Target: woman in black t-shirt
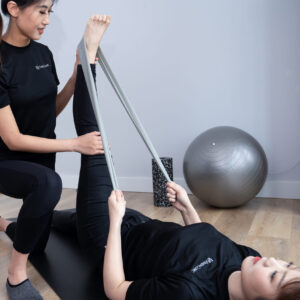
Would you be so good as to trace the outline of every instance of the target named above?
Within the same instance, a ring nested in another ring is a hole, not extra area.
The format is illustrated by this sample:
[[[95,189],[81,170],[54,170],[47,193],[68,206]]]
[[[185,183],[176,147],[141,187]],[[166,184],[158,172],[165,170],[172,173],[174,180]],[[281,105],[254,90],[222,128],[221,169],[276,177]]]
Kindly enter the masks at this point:
[[[201,222],[184,189],[175,183],[168,183],[168,197],[173,206],[181,213],[185,226],[151,219],[134,210],[126,209],[126,203],[121,191],[112,191],[112,186],[104,154],[94,156],[82,156],[80,174],[77,193],[76,211],[54,211],[53,225],[56,229],[77,235],[83,249],[87,250],[99,266],[102,266],[104,256],[103,280],[106,294],[109,299],[146,300],[230,300],[243,299],[247,300],[270,299],[299,299],[300,283],[300,271],[292,264],[272,258],[262,257],[256,250],[237,244],[219,232],[210,224]],[[89,128],[98,129],[86,86],[81,66],[79,65],[73,104],[75,126],[78,134],[87,132]],[[91,65],[92,71],[95,78],[95,66]]]
[[[75,231],[82,246],[89,251],[100,265],[105,251],[104,268],[104,285],[107,296],[111,299],[148,300],[185,300],[192,299],[199,300],[216,299],[220,300],[235,299],[254,299],[263,296],[274,300],[278,293],[289,291],[296,284],[292,281],[299,277],[299,273],[293,265],[270,258],[262,258],[255,250],[235,243],[207,223],[202,223],[183,188],[173,183],[168,183],[168,196],[171,203],[182,215],[186,226],[151,219],[133,210],[125,210],[126,204],[121,191],[111,192],[112,188],[104,155],[82,156],[80,175],[78,187],[76,212],[54,212],[53,226],[64,231]],[[78,135],[87,133],[91,128],[98,130],[86,87],[81,66],[79,64],[74,99],[74,120]],[[14,239],[13,222],[6,232]],[[95,66],[91,65],[94,77],[95,75]],[[279,299],[297,299],[284,296]]]
[[[12,1],[2,0],[1,4],[3,13],[9,17],[9,22],[7,30],[2,38],[0,46],[1,63],[0,70],[0,193],[13,197],[23,199],[23,205],[19,214],[17,223],[11,223],[0,217],[0,230],[10,232],[14,242],[11,260],[8,271],[7,289],[10,299],[41,299],[40,295],[31,285],[27,278],[26,265],[29,253],[44,251],[49,235],[53,210],[60,198],[62,187],[60,176],[55,172],[55,152],[75,151],[86,155],[103,154],[101,137],[97,131],[90,131],[83,135],[76,138],[63,140],[56,140],[55,131],[56,119],[68,103],[74,92],[77,73],[78,57],[71,77],[61,92],[57,94],[57,87],[59,83],[52,54],[48,47],[35,41],[40,39],[45,29],[49,24],[49,20],[53,4],[53,0],[18,0]],[[89,22],[106,26],[105,22],[99,19],[100,16],[94,16]],[[88,29],[84,37],[89,38]]]

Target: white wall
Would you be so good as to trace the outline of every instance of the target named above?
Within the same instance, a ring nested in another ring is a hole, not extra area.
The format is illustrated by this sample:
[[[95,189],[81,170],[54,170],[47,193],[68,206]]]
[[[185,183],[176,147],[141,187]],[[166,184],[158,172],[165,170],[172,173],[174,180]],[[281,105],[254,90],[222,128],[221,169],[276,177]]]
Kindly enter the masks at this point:
[[[270,162],[268,180],[260,196],[300,198],[300,140],[299,136],[300,86],[300,0],[185,0],[156,0],[66,1],[60,0],[55,7],[50,26],[45,32],[42,41],[53,51],[62,88],[72,71],[75,58],[75,48],[82,36],[89,15],[97,13],[112,15],[112,22],[102,44],[102,48],[118,80],[141,119],[160,155],[174,157],[174,177],[179,183],[183,183],[183,156],[189,144],[198,134],[214,126],[229,125],[243,129],[255,137],[262,145]],[[113,151],[117,171],[123,190],[151,191],[151,158],[116,97],[99,68],[98,73],[99,87],[106,125]],[[79,153],[59,153],[57,157],[57,170],[63,179],[65,187],[76,187],[79,165]],[[75,136],[72,114],[72,102],[57,120],[57,138],[69,138]]]

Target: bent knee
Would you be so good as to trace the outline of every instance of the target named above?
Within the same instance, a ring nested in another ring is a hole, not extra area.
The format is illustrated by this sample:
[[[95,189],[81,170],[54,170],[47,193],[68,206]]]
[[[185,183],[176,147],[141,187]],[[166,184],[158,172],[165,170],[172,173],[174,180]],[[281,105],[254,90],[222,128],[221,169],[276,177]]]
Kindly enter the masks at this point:
[[[60,177],[56,172],[51,170],[52,171],[47,171],[42,174],[40,174],[39,178],[37,180],[37,188],[39,193],[44,200],[43,201],[45,205],[45,208],[52,209],[55,207],[59,200],[61,196],[62,190],[62,181]]]

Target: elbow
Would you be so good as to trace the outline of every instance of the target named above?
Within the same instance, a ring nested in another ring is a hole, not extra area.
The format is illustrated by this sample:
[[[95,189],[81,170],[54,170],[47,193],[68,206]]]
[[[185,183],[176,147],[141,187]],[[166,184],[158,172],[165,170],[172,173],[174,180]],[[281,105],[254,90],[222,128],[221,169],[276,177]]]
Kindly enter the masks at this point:
[[[6,145],[9,149],[11,151],[20,151],[20,146],[19,148],[20,142],[21,133],[20,135],[11,137],[9,139],[3,140]]]
[[[14,143],[8,143],[6,144],[10,151],[19,151],[16,149],[18,149],[16,144]]]
[[[111,289],[108,288],[104,286],[104,289],[106,297],[110,300],[114,300],[113,294]]]
[[[109,289],[105,288],[104,291],[105,289],[105,294],[108,299],[111,300],[118,300],[121,298],[119,297],[118,296],[118,292],[116,288],[115,290],[111,288],[112,289]]]
[[[106,297],[110,300],[114,300],[114,298],[109,294],[111,293],[105,292]]]

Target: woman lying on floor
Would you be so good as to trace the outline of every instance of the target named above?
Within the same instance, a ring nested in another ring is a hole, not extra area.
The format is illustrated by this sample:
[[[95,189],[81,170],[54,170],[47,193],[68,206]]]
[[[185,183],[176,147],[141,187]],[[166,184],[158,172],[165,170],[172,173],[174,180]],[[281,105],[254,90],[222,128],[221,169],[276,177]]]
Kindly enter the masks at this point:
[[[76,212],[64,211],[55,211],[53,218],[53,226],[63,231],[71,229],[75,232],[81,244],[95,259],[99,265],[104,263],[103,272],[104,288],[108,299],[151,300],[226,299],[300,299],[300,271],[294,264],[271,258],[261,257],[258,252],[248,247],[237,244],[216,230],[212,225],[202,222],[191,203],[185,190],[180,186],[172,182],[167,184],[168,197],[173,206],[181,213],[185,226],[151,219],[134,210],[126,209],[126,203],[122,191],[113,191],[104,154],[90,156],[82,155],[76,207]],[[81,67],[79,64],[73,106],[74,120],[78,136],[98,129]],[[107,26],[97,24],[89,21],[85,35],[90,62],[94,62],[97,48]],[[91,63],[92,75],[96,76],[95,65]]]

